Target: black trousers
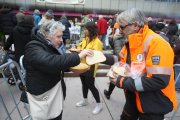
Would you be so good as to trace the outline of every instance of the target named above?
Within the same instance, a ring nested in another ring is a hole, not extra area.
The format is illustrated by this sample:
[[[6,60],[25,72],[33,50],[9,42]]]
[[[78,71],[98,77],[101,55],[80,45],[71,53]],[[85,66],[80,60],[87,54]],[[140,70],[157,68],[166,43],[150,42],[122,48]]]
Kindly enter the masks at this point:
[[[124,107],[123,111],[120,117],[120,120],[164,120],[164,115],[162,114],[147,114],[147,113],[145,114],[139,113],[136,105],[136,97],[134,92],[131,92],[126,90],[125,92],[126,102],[124,106]]]
[[[139,120],[164,120],[164,115],[162,114],[140,114]]]
[[[109,97],[112,93],[115,87],[115,85],[114,84],[110,82],[108,92]]]
[[[139,116],[139,113],[136,106],[136,97],[134,92],[128,91],[126,90],[124,91],[126,100],[123,110],[123,111],[121,115],[120,120],[137,120]]]
[[[86,98],[87,98],[88,94],[88,90],[90,90],[92,93],[97,103],[100,103],[100,98],[99,93],[96,87],[95,86],[95,78],[92,76],[84,76],[80,75],[80,78],[82,83],[82,87],[83,97]]]
[[[130,118],[124,114],[123,119],[121,114],[121,119],[119,120],[164,120],[164,115],[160,114],[159,115],[155,114],[157,115],[153,114],[140,114],[138,118],[140,119],[134,118]]]

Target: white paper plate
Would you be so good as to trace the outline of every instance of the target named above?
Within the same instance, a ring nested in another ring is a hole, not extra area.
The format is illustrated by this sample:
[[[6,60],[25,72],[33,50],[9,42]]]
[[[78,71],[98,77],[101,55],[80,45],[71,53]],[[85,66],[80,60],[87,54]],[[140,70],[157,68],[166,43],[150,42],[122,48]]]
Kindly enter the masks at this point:
[[[102,52],[101,51],[93,50],[94,54],[93,56],[86,56],[86,62],[88,65],[92,65],[98,63],[103,62],[107,59],[106,58]]]

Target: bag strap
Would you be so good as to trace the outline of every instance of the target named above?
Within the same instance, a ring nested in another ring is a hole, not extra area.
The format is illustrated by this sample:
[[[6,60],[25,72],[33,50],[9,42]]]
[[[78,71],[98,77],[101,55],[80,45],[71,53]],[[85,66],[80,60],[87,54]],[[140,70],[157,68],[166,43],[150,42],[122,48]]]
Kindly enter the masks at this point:
[[[125,45],[127,50],[127,54],[126,63],[130,65],[131,63],[131,58],[129,46],[129,42],[125,43]]]
[[[64,80],[64,73],[65,72],[61,71],[61,82],[62,90],[64,99],[65,101],[66,95],[66,86]]]

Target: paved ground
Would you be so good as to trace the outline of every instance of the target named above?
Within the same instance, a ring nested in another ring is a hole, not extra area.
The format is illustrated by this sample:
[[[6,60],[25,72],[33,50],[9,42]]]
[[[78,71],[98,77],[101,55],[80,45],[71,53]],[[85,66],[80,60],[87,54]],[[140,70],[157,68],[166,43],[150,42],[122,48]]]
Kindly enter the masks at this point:
[[[82,99],[81,84],[80,79],[77,77],[70,77],[65,79],[67,87],[67,95],[66,100],[64,106],[63,120],[119,120],[120,113],[122,112],[123,107],[125,100],[123,93],[123,91],[117,88],[116,87],[112,94],[110,101],[106,99],[103,94],[103,90],[108,87],[109,82],[107,77],[98,77],[96,80],[96,85],[100,92],[101,100],[103,104],[103,110],[100,114],[96,115],[93,115],[92,112],[95,106],[95,101],[91,93],[92,92],[89,92],[88,99],[90,104],[84,107],[80,107],[80,108],[75,107],[76,102],[77,102]],[[4,79],[0,79],[0,95],[2,96],[9,111],[15,106],[10,95],[8,91],[8,88],[3,80]],[[7,116],[4,108],[2,104],[2,101],[0,101],[0,120],[4,120]],[[11,87],[10,88],[15,96],[16,101],[20,101],[19,100],[20,93],[15,86]],[[20,111],[23,115],[22,114],[23,118],[27,114],[23,104],[21,102],[20,104]],[[11,115],[12,119],[13,120],[20,120],[17,110]],[[175,120],[180,120],[180,109],[176,115],[176,116]],[[166,119],[169,120],[172,115],[172,113],[168,113],[170,114],[166,115]],[[178,94],[178,99],[180,99],[180,94]]]

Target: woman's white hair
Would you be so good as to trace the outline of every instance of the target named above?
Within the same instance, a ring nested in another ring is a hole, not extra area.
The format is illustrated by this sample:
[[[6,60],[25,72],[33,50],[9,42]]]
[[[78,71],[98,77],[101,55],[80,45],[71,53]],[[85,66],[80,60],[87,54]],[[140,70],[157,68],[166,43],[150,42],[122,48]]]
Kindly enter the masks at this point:
[[[117,21],[122,22],[120,21],[124,21],[128,23],[126,24],[131,24],[136,22],[136,24],[137,22],[139,26],[144,26],[142,25],[147,24],[147,20],[144,14],[144,13],[139,10],[135,8],[133,8],[128,10],[127,10],[119,14],[117,18]]]
[[[39,30],[37,31],[46,37],[51,36],[53,36],[55,34],[56,30],[64,31],[65,30],[65,26],[60,22],[55,21],[51,20],[46,20],[48,21],[44,21],[41,25]]]

